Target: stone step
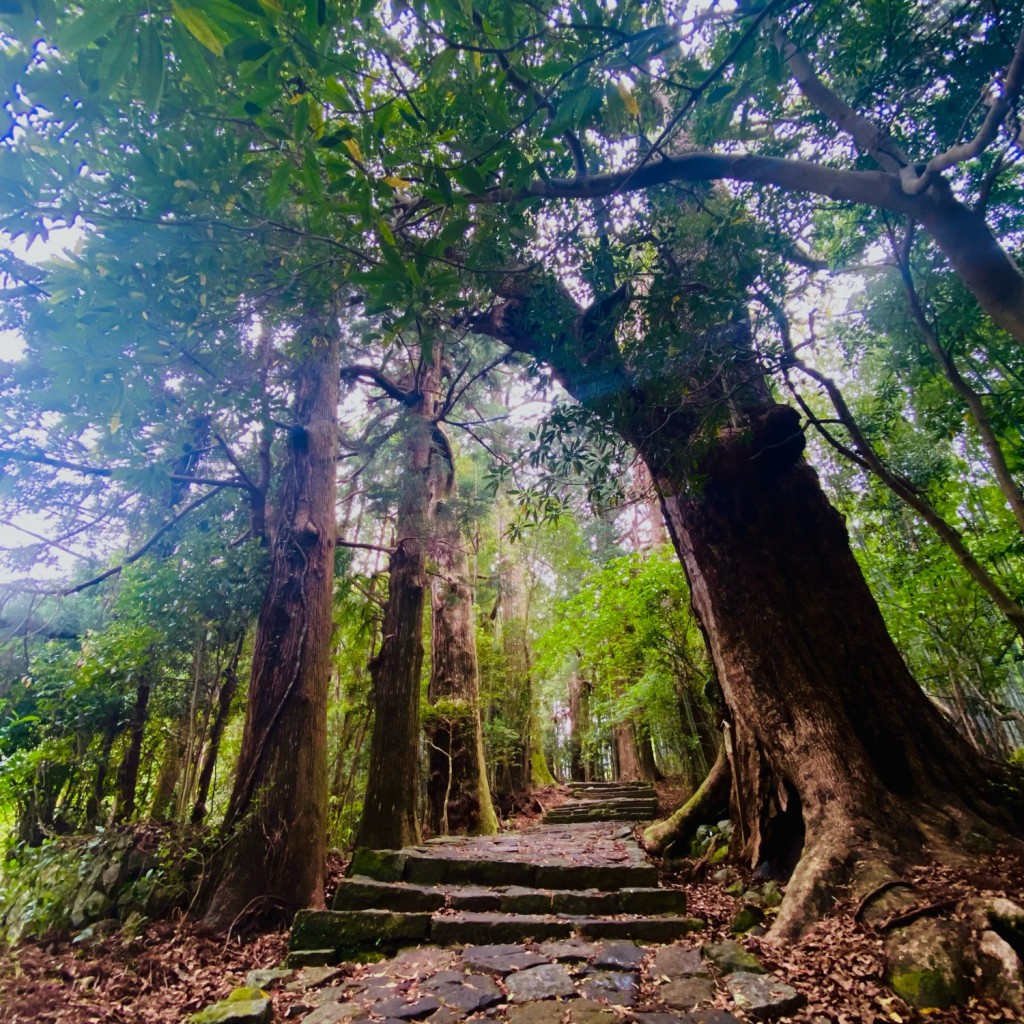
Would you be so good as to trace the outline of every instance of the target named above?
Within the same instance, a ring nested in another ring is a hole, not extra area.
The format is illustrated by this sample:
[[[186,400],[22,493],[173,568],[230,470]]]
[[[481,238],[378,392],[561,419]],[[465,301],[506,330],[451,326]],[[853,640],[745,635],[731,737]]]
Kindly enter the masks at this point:
[[[683,915],[686,911],[686,896],[681,890],[646,887],[625,887],[609,893],[596,890],[546,889],[512,886],[495,889],[468,887],[421,886],[404,882],[384,882],[366,877],[351,877],[340,881],[332,907],[335,911],[381,910],[406,913],[430,913],[443,909],[476,912],[499,912],[505,914],[536,914],[605,915],[628,914]]]
[[[655,788],[651,783],[639,782],[582,782],[572,781],[566,784],[570,789],[591,792],[598,792],[620,790],[631,792],[655,792]]]
[[[594,865],[562,863],[531,863],[519,860],[459,857],[453,843],[428,847],[419,847],[398,851],[376,851],[360,848],[354,852],[349,873],[387,882],[408,882],[420,885],[501,886],[520,886],[539,889],[597,889],[613,891],[623,888],[654,888],[657,884],[657,871],[652,865],[638,858],[629,863]]]
[[[426,942],[439,945],[468,944],[493,944],[570,938],[575,935],[585,939],[627,939],[634,942],[665,943],[672,942],[707,926],[703,920],[679,916],[621,917],[559,916],[533,914],[468,913],[396,913],[380,910],[355,911],[300,911],[294,919],[289,952],[298,959],[307,951],[314,951],[324,959],[332,955],[337,961],[363,950],[393,949]]]

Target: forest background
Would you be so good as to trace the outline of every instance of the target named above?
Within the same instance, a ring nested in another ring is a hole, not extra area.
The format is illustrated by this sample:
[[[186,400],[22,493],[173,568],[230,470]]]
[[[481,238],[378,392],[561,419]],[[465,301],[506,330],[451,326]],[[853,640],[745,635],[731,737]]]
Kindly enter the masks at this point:
[[[1021,239],[1019,96],[1024,75],[1020,12],[977,3],[509,5],[432,0],[403,4],[215,0],[198,6],[8,1],[0,7],[7,129],[0,158],[0,228],[26,249],[2,251],[3,325],[24,339],[24,353],[3,365],[0,519],[26,539],[4,551],[0,813],[10,844],[32,848],[52,836],[139,819],[219,826],[229,841],[210,890],[210,916],[229,921],[261,893],[292,909],[321,893],[326,847],[402,845],[427,831],[494,829],[536,785],[558,778],[680,776],[694,789],[716,761],[723,721],[743,719],[714,650],[724,704],[662,512],[679,549],[691,504],[729,474],[738,445],[757,448],[749,476],[787,471],[806,446],[902,658],[980,766],[1019,760],[1024,741],[1021,394],[1024,288],[1013,260]],[[791,540],[763,560],[753,536],[745,557],[774,578],[761,589],[735,567],[736,599],[755,620],[765,594],[785,582],[788,603],[818,606],[818,583]],[[793,617],[776,650],[830,672],[840,626]],[[910,735],[921,691],[869,713],[941,760],[941,733]],[[749,853],[774,857],[764,826],[781,809],[756,793]],[[36,263],[31,243],[66,228],[74,238],[59,255]],[[870,599],[851,592],[834,616],[856,633]],[[782,753],[772,769],[801,791]],[[970,766],[957,785],[980,793]],[[809,912],[794,898],[793,927]]]

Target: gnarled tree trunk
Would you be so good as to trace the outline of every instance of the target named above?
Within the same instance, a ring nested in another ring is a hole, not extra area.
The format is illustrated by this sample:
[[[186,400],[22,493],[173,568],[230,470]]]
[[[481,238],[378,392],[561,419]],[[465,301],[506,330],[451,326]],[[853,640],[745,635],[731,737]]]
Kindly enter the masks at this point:
[[[774,404],[750,352],[749,329],[742,319],[696,340],[693,362],[643,378],[629,369],[615,340],[616,312],[627,300],[623,290],[568,319],[556,338],[535,329],[529,300],[514,299],[487,315],[487,328],[513,346],[546,360],[566,388],[638,449],[651,471],[717,672],[731,725],[733,791],[738,847],[748,862],[795,868],[772,935],[792,939],[831,905],[838,888],[874,869],[897,870],[909,857],[940,856],[969,831],[1022,830],[1024,803],[1007,767],[982,760],[946,721],[908,673],[851,552],[843,520],[827,501],[815,474],[802,458],[804,441],[796,411]],[[725,423],[693,443],[715,400]],[[694,372],[709,373],[704,389],[693,388]],[[702,405],[690,406],[686,396],[696,392]]]
[[[331,651],[333,577],[336,530],[334,506],[339,382],[339,328],[333,317],[304,324],[293,344],[296,359],[294,412],[272,536],[269,582],[257,622],[247,713],[236,776],[223,827],[225,841],[213,870],[213,890],[205,920],[218,927],[229,926],[242,915],[285,916],[302,907],[322,905],[326,849],[326,707]]]

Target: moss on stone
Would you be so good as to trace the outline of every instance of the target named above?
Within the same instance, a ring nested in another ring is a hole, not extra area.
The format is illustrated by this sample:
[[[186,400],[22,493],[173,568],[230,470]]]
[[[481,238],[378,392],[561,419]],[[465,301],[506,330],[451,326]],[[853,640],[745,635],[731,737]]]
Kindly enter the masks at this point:
[[[915,970],[893,975],[890,982],[894,992],[909,1005],[917,1009],[946,1009],[961,1001],[962,994],[956,981],[940,970],[932,969]]]

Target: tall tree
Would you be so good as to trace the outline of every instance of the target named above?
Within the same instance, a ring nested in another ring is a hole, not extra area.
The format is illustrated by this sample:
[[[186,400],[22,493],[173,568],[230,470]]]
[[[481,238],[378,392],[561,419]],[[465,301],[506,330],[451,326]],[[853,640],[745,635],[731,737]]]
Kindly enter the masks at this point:
[[[334,511],[341,329],[332,307],[298,325],[287,349],[294,366],[294,397],[286,454],[271,541],[269,580],[257,624],[245,727],[235,779],[223,825],[227,841],[220,853],[206,916],[211,923],[226,927],[242,913],[276,914],[323,904],[327,814],[326,745],[327,687],[330,670],[334,560],[337,530]]]

